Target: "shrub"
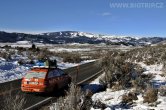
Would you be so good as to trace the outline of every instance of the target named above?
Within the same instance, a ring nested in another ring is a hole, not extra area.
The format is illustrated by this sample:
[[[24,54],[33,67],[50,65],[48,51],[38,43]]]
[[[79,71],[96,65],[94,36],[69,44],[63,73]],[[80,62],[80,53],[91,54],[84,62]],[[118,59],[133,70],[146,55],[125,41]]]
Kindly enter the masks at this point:
[[[7,51],[12,48],[11,46],[7,45],[6,45],[1,48],[3,48]]]
[[[166,86],[162,86],[159,88],[159,92],[161,96],[166,96]]]
[[[0,57],[1,57],[7,60],[11,60],[11,54],[6,52],[0,52]]]
[[[53,53],[53,55],[59,57],[63,58],[63,62],[76,63],[80,63],[81,62],[83,58],[81,58],[81,54],[80,54],[77,52],[55,52],[57,53]]]
[[[156,101],[157,101],[158,97],[158,90],[153,88],[148,88],[143,97],[144,100],[143,101],[144,103],[148,102],[146,103],[152,103]]]
[[[32,60],[31,60],[26,63],[30,64],[34,64],[36,63]]]
[[[82,104],[80,109],[83,110],[90,110],[93,104],[91,97],[93,94],[90,90],[86,90],[85,96],[83,97]]]
[[[32,50],[34,50],[36,49],[36,45],[34,44],[32,44],[32,48],[31,46]]]
[[[80,110],[81,108],[81,100],[83,96],[82,96],[83,94],[80,88],[74,84],[72,83],[70,87],[70,89],[67,93],[67,96],[66,97],[62,97],[58,99],[56,103],[51,107],[50,106],[51,110]]]
[[[118,89],[119,91],[119,87],[122,88],[131,87],[131,80],[136,78],[139,73],[140,75],[142,71],[139,66],[138,71],[136,67],[138,66],[135,64],[130,62],[126,62],[125,59],[125,54],[123,53],[115,53],[116,55],[116,57],[111,57],[115,54],[114,53],[112,54],[111,52],[112,56],[108,54],[108,55],[103,58],[102,63],[102,67],[105,73],[105,78],[102,78],[106,81],[101,81],[101,78],[100,81],[102,82],[106,82],[104,83],[110,84],[111,87],[114,87],[114,89]]]
[[[135,88],[136,92],[138,92],[139,93],[144,91],[150,83],[150,80],[154,77],[153,74],[140,74],[137,78],[131,81],[133,87]]]
[[[95,109],[99,109],[104,110],[106,108],[106,104],[102,103],[100,100],[96,100],[98,101],[94,102],[93,107]]]
[[[31,48],[27,49],[30,51],[35,52],[39,52],[40,50],[40,48],[38,46],[37,48],[35,44],[32,44]],[[47,51],[47,49],[42,49],[45,50]]]
[[[132,103],[134,99],[135,100],[138,100],[137,94],[133,92],[129,92],[128,94],[124,94],[122,97],[122,102],[120,103],[127,104]]]
[[[19,65],[21,65],[25,64],[25,61],[22,59],[21,58],[18,62]]]
[[[80,63],[82,61],[81,56],[80,54],[76,54],[75,52],[75,54],[69,53],[63,56],[63,62],[76,63]]]
[[[122,85],[118,82],[114,82],[116,83],[113,83],[112,90],[115,91],[123,89]]]
[[[143,92],[141,91],[144,90],[146,88],[146,84],[144,80],[145,79],[143,79],[140,77],[139,77],[136,79],[131,81],[132,85],[137,93]]]
[[[16,47],[16,49],[20,52],[26,51],[26,48],[20,47]]]
[[[88,55],[90,58],[91,59],[97,59],[101,58],[102,54],[102,51],[100,50],[97,51],[92,53],[88,53]]]
[[[166,50],[165,52],[166,45],[158,45],[156,46],[150,46],[139,48],[133,49],[129,51],[125,54],[128,54],[126,55],[127,59],[130,59],[131,61],[142,62],[146,63],[147,65],[154,64],[158,64],[166,61],[166,56],[165,58],[166,54]]]
[[[155,58],[150,58],[148,59],[147,59],[143,62],[147,65],[154,65],[157,61],[157,59]]]
[[[50,107],[50,110],[90,110],[91,106],[92,108],[92,102],[93,104],[91,97],[93,95],[91,91],[87,90],[86,93],[84,93],[80,90],[82,89],[76,85],[72,83],[71,82],[70,89],[67,93],[67,96],[59,98],[54,105]]]
[[[39,53],[37,51],[36,55],[37,53],[37,58],[36,56],[37,60],[45,60],[49,58],[49,57],[53,54],[46,49],[41,50]]]

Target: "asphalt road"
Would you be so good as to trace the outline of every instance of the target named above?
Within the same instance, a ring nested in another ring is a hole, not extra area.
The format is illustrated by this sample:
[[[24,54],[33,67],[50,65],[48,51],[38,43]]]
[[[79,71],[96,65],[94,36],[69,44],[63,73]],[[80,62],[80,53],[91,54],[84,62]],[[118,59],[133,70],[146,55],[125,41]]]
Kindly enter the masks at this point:
[[[24,108],[26,108],[35,104],[43,100],[44,100],[49,97],[55,97],[59,98],[58,97],[63,95],[63,91],[57,91],[56,93],[44,95],[30,94],[26,94],[20,91],[22,90],[20,90],[21,84],[21,80],[14,80],[16,81],[12,81],[5,83],[0,84],[0,109],[2,109],[6,106],[4,102],[5,99],[9,97],[8,93],[9,94],[10,92],[12,96],[14,96],[18,94],[20,94],[24,96],[26,101],[26,104],[24,104]],[[74,67],[67,69],[63,70],[65,71],[70,75],[71,75],[73,82],[79,82],[93,75],[101,70],[101,68],[98,62],[96,61],[97,62],[92,62],[85,64],[81,65],[78,67]]]

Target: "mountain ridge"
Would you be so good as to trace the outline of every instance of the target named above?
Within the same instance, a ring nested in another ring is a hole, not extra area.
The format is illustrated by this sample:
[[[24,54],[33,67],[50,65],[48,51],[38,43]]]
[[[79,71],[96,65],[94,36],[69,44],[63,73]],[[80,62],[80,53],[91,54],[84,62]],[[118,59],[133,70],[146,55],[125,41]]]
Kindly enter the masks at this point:
[[[12,43],[14,43],[20,41],[27,41],[41,43],[59,44],[72,43],[84,43],[95,44],[104,43],[114,45],[127,45],[137,46],[144,45],[155,44],[166,40],[166,38],[158,37],[140,37],[122,36],[107,35],[99,34],[95,34],[86,32],[72,31],[66,31],[52,32],[37,34],[33,34],[19,33],[15,32],[11,33],[2,31],[0,31],[0,42],[3,43],[7,42]]]

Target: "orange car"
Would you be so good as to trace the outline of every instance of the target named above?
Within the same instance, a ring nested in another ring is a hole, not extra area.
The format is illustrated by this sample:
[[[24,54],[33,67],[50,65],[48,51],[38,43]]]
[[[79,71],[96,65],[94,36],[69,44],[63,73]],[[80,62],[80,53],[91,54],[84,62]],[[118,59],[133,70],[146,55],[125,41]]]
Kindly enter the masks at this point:
[[[21,90],[24,92],[38,92],[40,93],[45,92],[49,92],[63,88],[67,86],[71,81],[71,77],[62,70],[58,68],[34,68],[27,72],[27,73],[23,79],[22,78]]]

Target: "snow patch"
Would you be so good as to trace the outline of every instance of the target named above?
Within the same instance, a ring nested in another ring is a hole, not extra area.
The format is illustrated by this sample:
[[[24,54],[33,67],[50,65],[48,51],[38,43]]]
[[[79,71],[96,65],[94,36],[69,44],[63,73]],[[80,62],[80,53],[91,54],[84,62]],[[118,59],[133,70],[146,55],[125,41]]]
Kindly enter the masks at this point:
[[[32,42],[28,41],[18,41],[15,43],[20,44],[30,44]]]

